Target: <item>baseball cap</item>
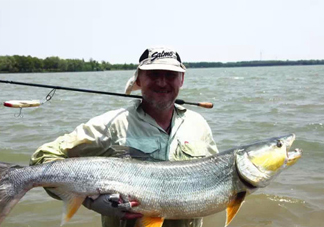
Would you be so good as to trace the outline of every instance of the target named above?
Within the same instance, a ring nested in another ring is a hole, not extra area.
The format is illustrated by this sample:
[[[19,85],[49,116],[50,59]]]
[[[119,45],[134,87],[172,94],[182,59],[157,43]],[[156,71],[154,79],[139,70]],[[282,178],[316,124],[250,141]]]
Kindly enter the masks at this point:
[[[180,72],[185,72],[186,68],[181,61],[179,54],[174,50],[170,48],[164,47],[155,47],[153,48],[149,48],[144,51],[139,60],[139,64],[134,74],[128,81],[125,88],[125,94],[129,94],[133,91],[141,89],[137,86],[136,82],[138,75],[138,69],[145,70],[166,70]]]

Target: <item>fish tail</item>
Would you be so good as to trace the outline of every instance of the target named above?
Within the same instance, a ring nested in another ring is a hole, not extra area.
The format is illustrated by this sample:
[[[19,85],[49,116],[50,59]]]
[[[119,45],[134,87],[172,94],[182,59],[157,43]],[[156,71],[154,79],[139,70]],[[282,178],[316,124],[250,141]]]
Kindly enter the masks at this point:
[[[23,168],[20,166],[14,165],[8,163],[0,162],[0,225],[2,222],[19,200],[25,195],[26,191],[22,188],[17,188],[10,179],[9,176],[10,171],[15,170],[13,169]]]

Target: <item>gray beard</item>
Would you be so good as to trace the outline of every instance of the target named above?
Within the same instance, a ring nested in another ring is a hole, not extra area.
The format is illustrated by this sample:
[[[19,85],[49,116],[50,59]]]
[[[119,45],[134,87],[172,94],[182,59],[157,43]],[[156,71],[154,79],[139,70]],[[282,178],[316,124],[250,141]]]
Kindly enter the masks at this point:
[[[174,102],[176,100],[166,101],[157,102],[151,99],[144,94],[142,94],[142,96],[146,103],[147,103],[151,106],[157,109],[163,111],[161,110],[166,110],[171,108],[172,106],[173,108]]]

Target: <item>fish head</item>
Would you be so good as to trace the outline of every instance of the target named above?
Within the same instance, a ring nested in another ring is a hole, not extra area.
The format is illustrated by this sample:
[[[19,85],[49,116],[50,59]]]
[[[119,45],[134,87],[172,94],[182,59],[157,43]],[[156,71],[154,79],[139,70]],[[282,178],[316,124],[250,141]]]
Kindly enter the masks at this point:
[[[289,151],[295,139],[295,134],[290,134],[284,136],[276,137],[249,145],[238,148],[235,153],[236,157],[236,165],[239,176],[243,179],[243,182],[246,182],[254,187],[264,187],[268,185],[281,171],[290,166],[296,163],[301,156],[301,150],[297,149],[294,151]]]

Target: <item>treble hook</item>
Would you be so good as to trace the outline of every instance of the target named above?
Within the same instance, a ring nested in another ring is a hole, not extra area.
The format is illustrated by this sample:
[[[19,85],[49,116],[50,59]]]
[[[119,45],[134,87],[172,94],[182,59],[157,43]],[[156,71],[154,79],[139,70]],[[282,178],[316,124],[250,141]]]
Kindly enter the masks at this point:
[[[22,109],[23,108],[18,108],[20,109],[19,114],[14,114],[14,117],[19,118],[23,118]]]

